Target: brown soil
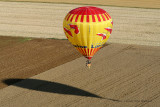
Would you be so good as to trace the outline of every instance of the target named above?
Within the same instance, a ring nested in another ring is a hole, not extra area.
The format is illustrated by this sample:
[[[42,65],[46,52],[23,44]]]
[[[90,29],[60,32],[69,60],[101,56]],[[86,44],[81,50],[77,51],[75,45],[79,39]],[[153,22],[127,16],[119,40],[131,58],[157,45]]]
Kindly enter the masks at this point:
[[[81,4],[86,4],[101,5],[105,5],[116,6],[129,7],[133,7],[148,8],[160,8],[160,1],[158,0],[66,0],[68,1],[64,0],[4,0],[7,1],[22,1],[37,2],[44,2],[59,3],[66,3]]]
[[[28,78],[32,76],[40,73],[60,65],[72,60],[73,60],[81,56],[82,55],[78,53],[68,41],[69,40],[64,40],[44,39],[37,39],[29,40],[28,38],[6,37],[0,37],[0,84],[0,88],[2,88],[6,86],[6,85],[2,83],[3,78],[4,79],[11,78]]]
[[[85,58],[81,57],[69,62],[30,78],[7,87],[0,90],[0,106],[3,107],[160,107],[160,71],[160,47],[143,46],[133,45],[115,44],[111,44],[101,49],[92,60],[92,65],[89,70],[84,64],[86,60]],[[11,82],[15,81],[24,80],[21,78],[9,78],[2,81],[9,86]],[[42,49],[45,47],[45,42],[43,42]],[[34,66],[40,63],[41,62],[37,62]]]

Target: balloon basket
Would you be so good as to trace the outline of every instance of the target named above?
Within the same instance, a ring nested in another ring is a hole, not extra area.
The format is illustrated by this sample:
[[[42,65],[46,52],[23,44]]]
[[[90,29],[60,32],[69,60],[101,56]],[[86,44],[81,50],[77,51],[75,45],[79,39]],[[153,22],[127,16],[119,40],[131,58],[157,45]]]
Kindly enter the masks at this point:
[[[91,61],[88,59],[86,62],[86,66],[90,69],[91,65]]]

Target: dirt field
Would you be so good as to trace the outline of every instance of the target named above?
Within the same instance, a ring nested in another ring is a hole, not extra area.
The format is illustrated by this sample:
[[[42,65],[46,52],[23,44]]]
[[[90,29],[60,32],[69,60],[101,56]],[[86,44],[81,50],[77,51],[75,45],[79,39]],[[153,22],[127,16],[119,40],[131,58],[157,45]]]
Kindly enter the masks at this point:
[[[39,38],[53,38],[66,39],[66,37],[63,30],[63,20],[65,16],[70,10],[83,5],[62,4],[44,3],[16,2],[0,2],[0,35],[11,36],[36,37]],[[108,41],[108,42],[115,43],[136,44],[143,45],[156,46],[160,46],[160,13],[160,9],[149,9],[129,8],[117,7],[101,6],[97,6],[107,11],[112,16],[114,25],[112,34]]]
[[[67,40],[63,40],[45,39],[35,39],[31,40],[28,38],[24,38],[6,37],[0,37],[0,88],[2,88],[6,86],[2,81],[3,79],[10,78],[28,78],[35,75],[55,67],[65,63],[69,61],[73,60],[81,56],[73,47]]]
[[[160,1],[158,0],[1,0],[4,1],[23,1],[38,2],[45,2],[60,3],[66,3],[81,4],[87,4],[100,5],[115,6],[129,7],[133,7],[148,8],[160,8]]]
[[[59,66],[37,75],[18,83],[0,90],[0,103],[1,107],[50,107],[143,107],[160,107],[160,71],[160,47],[150,47],[134,45],[111,44],[101,49],[92,60],[92,66],[89,70],[85,65],[86,58],[81,57],[76,59],[72,61]],[[9,78],[3,80],[3,83],[9,85],[13,81],[24,80],[21,78]]]

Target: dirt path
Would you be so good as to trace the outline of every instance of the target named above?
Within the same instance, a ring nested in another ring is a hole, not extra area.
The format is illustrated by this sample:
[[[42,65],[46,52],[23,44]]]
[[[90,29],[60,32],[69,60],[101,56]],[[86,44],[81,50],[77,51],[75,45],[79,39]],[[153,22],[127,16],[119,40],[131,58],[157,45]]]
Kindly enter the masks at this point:
[[[160,103],[160,77],[160,71],[159,73],[160,65],[160,47],[151,47],[130,45],[114,44],[110,44],[99,51],[94,57],[92,61],[92,66],[90,70],[86,68],[85,63],[86,59],[82,57],[75,60],[62,65],[35,76],[31,78],[3,89],[0,92],[0,101],[1,107],[7,107],[11,105],[14,107],[29,107],[27,106],[34,107],[54,107],[52,106],[58,107],[67,106],[71,107],[80,106],[89,107],[87,106],[100,107],[133,107],[138,106],[155,107],[159,107]],[[10,78],[2,81],[6,84],[16,80],[20,80],[23,78]]]
[[[43,2],[58,3],[64,3],[79,4],[87,4],[100,5],[115,6],[129,7],[133,7],[148,8],[160,8],[160,1],[158,0],[4,0],[7,1],[22,1],[37,2]]]

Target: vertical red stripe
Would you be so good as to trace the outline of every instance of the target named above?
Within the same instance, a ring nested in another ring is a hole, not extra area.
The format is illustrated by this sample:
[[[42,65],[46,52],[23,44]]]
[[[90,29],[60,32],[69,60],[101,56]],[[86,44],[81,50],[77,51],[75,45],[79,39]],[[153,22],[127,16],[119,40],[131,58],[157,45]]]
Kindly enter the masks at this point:
[[[95,52],[93,53],[96,53],[98,48],[95,48]]]
[[[101,22],[101,20],[99,14],[95,15],[97,16],[99,22]]]
[[[77,15],[75,21],[76,22],[77,22],[79,15]]]
[[[66,21],[67,19],[68,13],[65,18]]]
[[[97,48],[95,48],[94,55],[97,51]]]
[[[86,20],[88,23],[89,21],[89,15],[87,15]]]
[[[96,48],[95,54],[99,49],[101,48]]]
[[[83,55],[83,50],[82,52],[81,48],[77,48],[79,52]]]
[[[94,47],[92,54],[92,57],[95,53],[96,47],[95,49]]]
[[[84,52],[82,48],[80,48],[83,55],[84,55]]]
[[[93,48],[91,48],[90,55],[93,56],[92,54]]]
[[[111,20],[111,17],[106,11],[106,13]]]
[[[83,22],[84,16],[83,14],[81,17],[80,23],[81,22]]]
[[[83,52],[81,48],[79,48],[81,54],[83,55]]]
[[[92,17],[92,21],[95,22],[95,18],[93,14]]]
[[[87,56],[87,53],[86,48],[84,48],[85,56]]]
[[[69,15],[68,13],[65,18],[66,21]]]
[[[105,16],[104,18],[103,14],[101,14],[103,21],[106,21]]]
[[[104,15],[106,16],[107,20],[109,20],[108,16],[105,14]]]
[[[70,14],[67,19],[67,21],[68,21],[71,15],[72,14]]]
[[[75,13],[70,20],[72,23],[73,18],[75,15]]]
[[[83,48],[84,57],[86,55],[85,50],[85,48]]]

